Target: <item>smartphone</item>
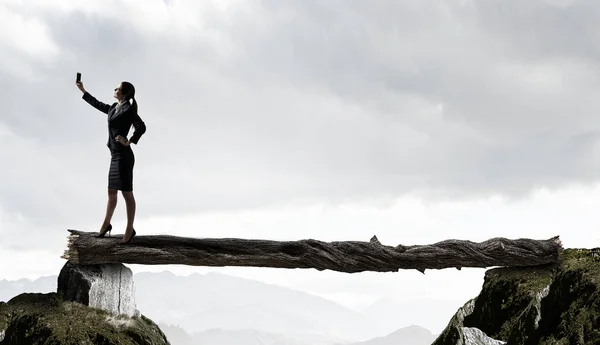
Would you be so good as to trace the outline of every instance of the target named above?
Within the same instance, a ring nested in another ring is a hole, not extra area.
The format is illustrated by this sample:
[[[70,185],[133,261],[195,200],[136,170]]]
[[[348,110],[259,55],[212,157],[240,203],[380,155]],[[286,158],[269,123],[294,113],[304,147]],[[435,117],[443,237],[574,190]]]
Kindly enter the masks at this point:
[[[78,72],[77,75],[76,82],[79,83],[81,82],[81,73]]]

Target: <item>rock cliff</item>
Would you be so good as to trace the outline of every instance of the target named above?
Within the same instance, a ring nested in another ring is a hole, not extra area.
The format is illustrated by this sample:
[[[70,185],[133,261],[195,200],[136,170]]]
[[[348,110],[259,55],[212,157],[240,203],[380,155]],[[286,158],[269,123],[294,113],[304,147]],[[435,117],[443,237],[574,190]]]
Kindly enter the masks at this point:
[[[116,316],[107,311],[82,305],[76,302],[65,301],[56,293],[41,294],[37,293],[24,293],[13,298],[6,303],[0,301],[0,345],[78,345],[82,344],[121,345],[169,345],[166,337],[156,324],[142,315],[130,317],[124,315]]]
[[[600,250],[576,249],[568,249],[563,252],[560,264],[523,268],[498,268],[487,271],[480,295],[469,301],[457,312],[448,325],[433,344],[438,345],[479,345],[490,344],[523,345],[544,344],[595,345],[600,344]]]
[[[57,293],[24,293],[13,298],[6,303],[0,301],[0,345],[68,345],[72,344],[131,345],[157,345],[170,344],[164,334],[154,322],[140,314],[136,307],[132,271],[121,264],[95,265],[77,265],[67,262],[63,267],[58,277]]]

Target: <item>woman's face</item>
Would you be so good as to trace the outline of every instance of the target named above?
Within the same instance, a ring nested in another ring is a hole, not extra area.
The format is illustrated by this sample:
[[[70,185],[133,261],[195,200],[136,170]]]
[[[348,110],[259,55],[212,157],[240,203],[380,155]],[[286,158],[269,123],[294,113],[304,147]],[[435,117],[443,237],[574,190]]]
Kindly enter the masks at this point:
[[[123,96],[123,94],[121,88],[121,84],[120,84],[115,88],[114,92],[114,96],[117,100],[121,100]]]

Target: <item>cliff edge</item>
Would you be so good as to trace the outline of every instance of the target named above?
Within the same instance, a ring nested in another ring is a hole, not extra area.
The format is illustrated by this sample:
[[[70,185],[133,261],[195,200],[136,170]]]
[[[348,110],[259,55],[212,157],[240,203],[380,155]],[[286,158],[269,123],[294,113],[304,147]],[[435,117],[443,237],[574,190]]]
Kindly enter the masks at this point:
[[[480,295],[466,303],[454,316],[433,345],[501,345],[531,345],[535,344],[546,345],[596,345],[600,343],[600,249],[567,249],[562,253],[560,264],[520,268],[497,268],[486,271],[483,287]]]
[[[98,308],[89,307],[76,302],[65,301],[56,293],[23,293],[6,302],[0,302],[0,345],[78,345],[82,344],[123,345],[169,345],[168,341],[163,333],[155,323],[142,315],[131,317],[124,315],[118,316]]]

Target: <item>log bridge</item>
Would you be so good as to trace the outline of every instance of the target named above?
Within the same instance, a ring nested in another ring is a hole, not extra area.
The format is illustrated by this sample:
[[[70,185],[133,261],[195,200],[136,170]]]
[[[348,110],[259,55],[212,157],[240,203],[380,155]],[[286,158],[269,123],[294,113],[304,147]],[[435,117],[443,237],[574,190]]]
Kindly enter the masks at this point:
[[[349,273],[368,271],[383,272],[395,272],[401,269],[415,269],[423,273],[428,269],[437,269],[471,267],[476,268],[533,266],[558,263],[563,248],[559,236],[544,240],[494,238],[478,243],[465,240],[447,240],[427,245],[405,245],[389,246],[381,244],[375,235],[368,241],[345,241],[325,242],[312,239],[293,241],[282,241],[230,238],[191,238],[168,235],[137,235],[127,244],[121,244],[122,235],[99,238],[95,237],[96,233],[69,229],[68,246],[62,258],[79,265],[90,265],[120,263],[152,265],[163,265],[176,264],[198,266],[238,266],[315,269],[320,271],[327,270]]]

